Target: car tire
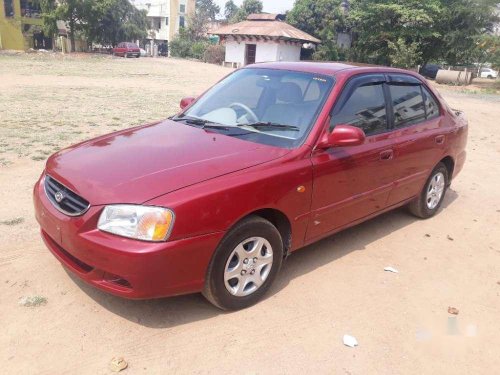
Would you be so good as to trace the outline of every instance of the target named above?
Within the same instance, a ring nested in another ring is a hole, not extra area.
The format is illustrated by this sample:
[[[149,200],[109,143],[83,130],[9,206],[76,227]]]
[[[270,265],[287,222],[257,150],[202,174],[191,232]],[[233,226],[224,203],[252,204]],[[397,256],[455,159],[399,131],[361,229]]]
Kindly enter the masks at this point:
[[[425,219],[429,218],[435,215],[439,209],[443,201],[447,189],[449,185],[449,179],[448,170],[443,163],[439,163],[433,170],[425,184],[423,189],[418,198],[409,203],[408,207],[410,212],[417,217]]]
[[[492,75],[488,75],[487,78],[489,79],[493,79],[493,76]]]
[[[280,233],[272,223],[258,216],[250,216],[237,223],[225,236],[217,248],[208,267],[203,294],[207,300],[217,307],[224,310],[237,310],[249,307],[259,301],[268,290],[276,277],[281,267],[283,259],[283,243]]]
[[[140,55],[136,55],[136,58],[140,58]]]

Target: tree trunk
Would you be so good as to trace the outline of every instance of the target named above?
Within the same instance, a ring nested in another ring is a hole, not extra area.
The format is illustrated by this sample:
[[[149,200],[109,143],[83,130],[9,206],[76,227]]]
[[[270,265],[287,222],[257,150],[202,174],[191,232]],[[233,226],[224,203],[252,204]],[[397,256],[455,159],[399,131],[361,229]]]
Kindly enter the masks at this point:
[[[75,52],[76,47],[75,46],[75,35],[74,31],[75,25],[75,21],[73,17],[69,20],[70,29],[70,33],[71,51],[69,52]]]

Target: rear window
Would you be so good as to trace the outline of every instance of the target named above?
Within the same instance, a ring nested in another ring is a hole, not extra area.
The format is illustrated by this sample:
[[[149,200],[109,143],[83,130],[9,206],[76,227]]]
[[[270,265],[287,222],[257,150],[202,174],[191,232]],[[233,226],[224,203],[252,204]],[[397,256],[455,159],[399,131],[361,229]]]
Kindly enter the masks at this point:
[[[440,113],[439,112],[439,107],[436,101],[430,92],[423,86],[422,85],[422,90],[424,98],[427,119],[432,119],[438,117],[439,117]]]
[[[397,128],[405,127],[411,125],[424,121],[426,117],[424,102],[421,90],[419,85],[389,85],[393,108],[394,126]]]
[[[128,44],[128,48],[139,48],[136,44],[132,43],[128,43],[127,46]]]

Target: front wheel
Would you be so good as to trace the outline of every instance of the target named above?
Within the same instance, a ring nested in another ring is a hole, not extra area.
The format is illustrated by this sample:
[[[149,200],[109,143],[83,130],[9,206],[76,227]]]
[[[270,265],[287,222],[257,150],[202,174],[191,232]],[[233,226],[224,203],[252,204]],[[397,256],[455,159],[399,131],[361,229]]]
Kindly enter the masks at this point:
[[[439,163],[433,170],[422,191],[419,197],[413,201],[408,205],[410,212],[416,216],[425,219],[434,216],[440,207],[444,198],[448,185],[449,177],[447,168],[443,163]]]
[[[236,310],[248,307],[259,301],[270,287],[281,267],[283,256],[283,242],[279,232],[273,224],[259,216],[252,216],[243,220],[228,232],[216,250],[208,269],[203,295],[214,305],[225,310]]]

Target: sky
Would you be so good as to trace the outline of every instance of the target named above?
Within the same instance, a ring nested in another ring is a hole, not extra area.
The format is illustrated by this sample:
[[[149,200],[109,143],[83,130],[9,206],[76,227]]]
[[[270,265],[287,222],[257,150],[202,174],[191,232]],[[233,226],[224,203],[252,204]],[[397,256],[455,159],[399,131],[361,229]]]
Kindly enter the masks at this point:
[[[294,0],[262,0],[264,9],[263,7],[264,12],[273,13],[283,13],[287,10],[289,10],[293,7]],[[221,9],[221,13],[223,13],[225,4],[227,0],[214,0],[219,5]],[[233,0],[239,7],[244,0]]]

